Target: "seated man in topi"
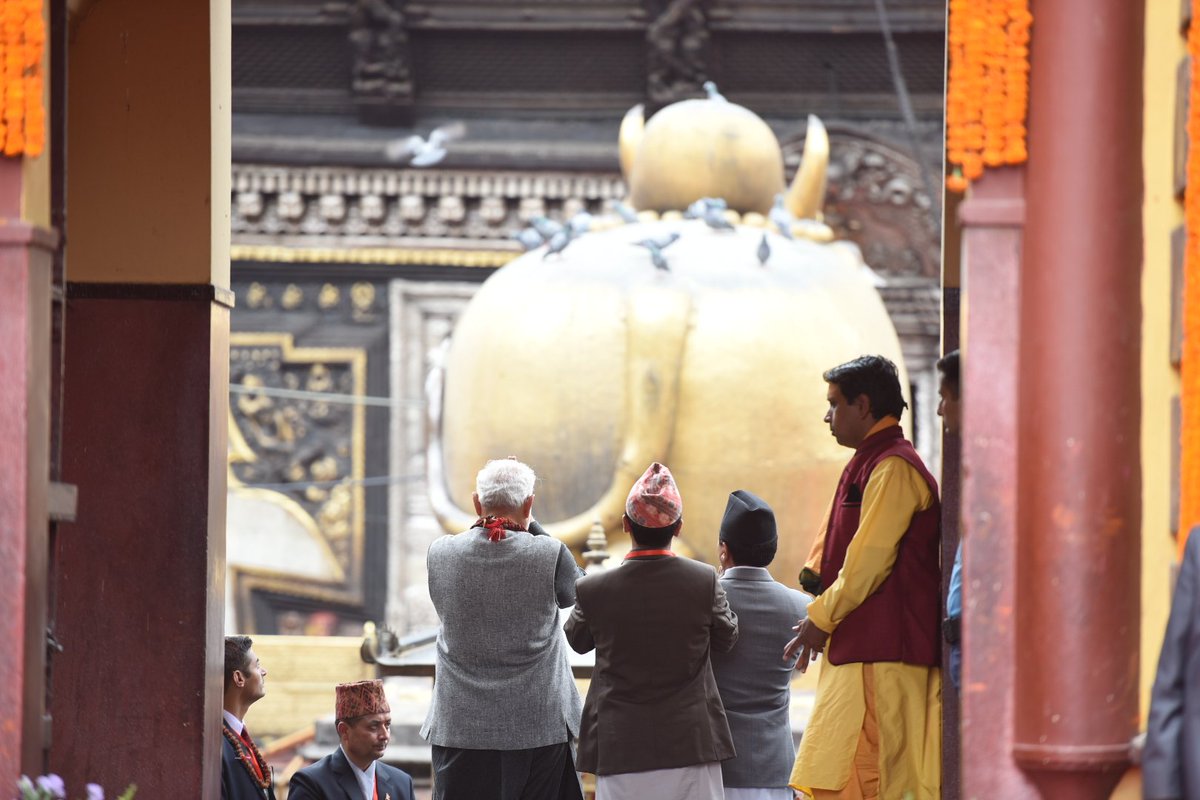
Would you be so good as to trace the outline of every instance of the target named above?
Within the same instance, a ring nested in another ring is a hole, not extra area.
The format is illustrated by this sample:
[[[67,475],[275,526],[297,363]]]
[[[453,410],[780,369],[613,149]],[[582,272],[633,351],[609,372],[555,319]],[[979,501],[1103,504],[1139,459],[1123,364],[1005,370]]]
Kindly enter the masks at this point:
[[[712,654],[712,665],[738,756],[721,763],[726,800],[793,800],[794,792],[788,785],[795,754],[790,716],[791,684],[795,659],[785,662],[778,656],[791,637],[788,626],[805,617],[810,597],[775,581],[766,568],[776,555],[778,540],[775,516],[770,506],[761,498],[744,489],[731,493],[720,528],[718,558],[721,569],[721,584],[738,619],[739,632],[737,645],[729,652]]]
[[[569,743],[579,732],[581,702],[570,667],[565,639],[559,626],[559,609],[573,606],[579,569],[565,544],[545,534],[531,517],[536,476],[530,467],[514,459],[489,461],[477,475],[473,503],[480,517],[469,531],[436,539],[427,554],[429,593],[441,622],[436,645],[436,676],[432,702],[422,734],[431,744],[435,800],[581,800],[582,792]]]
[[[380,761],[390,740],[391,715],[381,679],[336,685],[336,727],[340,741],[340,747],[329,755],[294,774],[289,783],[289,800],[409,800],[414,800],[411,777],[405,772]]]
[[[585,703],[579,748],[579,767],[596,775],[596,800],[722,800],[721,762],[736,754],[710,663],[710,651],[728,651],[737,640],[738,624],[712,566],[677,556],[670,548],[682,525],[682,498],[668,468],[653,462],[628,494],[623,525],[635,545],[618,568],[586,577],[579,581],[576,604],[564,628],[571,646],[580,654],[595,649],[595,668]]]

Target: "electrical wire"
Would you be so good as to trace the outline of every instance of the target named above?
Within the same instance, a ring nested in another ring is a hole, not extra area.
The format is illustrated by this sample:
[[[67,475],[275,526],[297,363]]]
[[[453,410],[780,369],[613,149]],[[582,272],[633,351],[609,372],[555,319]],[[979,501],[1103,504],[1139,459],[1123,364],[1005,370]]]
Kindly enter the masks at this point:
[[[424,405],[425,401],[421,399],[406,398],[397,399],[386,397],[293,389],[230,383],[230,394],[249,395],[258,395],[290,399],[303,399],[334,403],[391,408],[398,405]]]
[[[425,477],[422,475],[411,474],[407,475],[391,475],[377,476],[355,479],[348,478],[320,481],[302,481],[278,483],[246,484],[239,484],[230,486],[231,490],[246,489],[263,489],[277,491],[285,491],[310,488],[334,488],[341,485],[352,486],[372,487],[419,481]]]

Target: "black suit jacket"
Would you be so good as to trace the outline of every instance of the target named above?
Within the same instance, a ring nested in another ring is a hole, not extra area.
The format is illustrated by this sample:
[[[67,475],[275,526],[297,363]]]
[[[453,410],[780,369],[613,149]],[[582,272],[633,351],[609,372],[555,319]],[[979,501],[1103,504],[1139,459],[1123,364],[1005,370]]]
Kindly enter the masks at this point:
[[[222,759],[221,774],[222,800],[275,800],[272,786],[264,791],[257,786],[246,765],[240,762],[231,743],[223,736],[222,741]]]
[[[294,774],[289,783],[289,800],[362,800],[362,794],[351,767],[340,747],[329,755]],[[411,778],[405,771],[376,761],[375,772],[379,800],[414,800]]]
[[[1189,535],[1179,573],[1152,693],[1147,725],[1147,736],[1142,758],[1143,796],[1148,800],[1189,800],[1200,797],[1200,527],[1196,527]]]

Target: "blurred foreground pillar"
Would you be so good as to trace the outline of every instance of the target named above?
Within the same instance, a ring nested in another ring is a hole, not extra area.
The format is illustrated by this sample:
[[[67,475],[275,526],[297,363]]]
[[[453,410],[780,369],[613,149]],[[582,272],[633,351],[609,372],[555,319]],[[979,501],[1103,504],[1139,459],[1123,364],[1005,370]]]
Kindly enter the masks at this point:
[[[1140,534],[1140,383],[1142,220],[1142,92],[1144,4],[1118,0],[1044,0],[1034,5],[1024,247],[1019,302],[1017,568],[1009,592],[1015,599],[1016,713],[1012,754],[1045,799],[1107,798],[1126,767],[1129,741],[1137,731],[1138,697]]]

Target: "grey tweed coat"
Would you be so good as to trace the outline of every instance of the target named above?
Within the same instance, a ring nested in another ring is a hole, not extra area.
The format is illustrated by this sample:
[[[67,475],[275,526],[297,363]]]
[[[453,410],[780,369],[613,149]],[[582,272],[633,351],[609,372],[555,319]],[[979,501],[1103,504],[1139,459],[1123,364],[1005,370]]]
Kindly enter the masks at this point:
[[[578,569],[566,545],[551,537],[511,531],[503,541],[491,542],[480,527],[460,534],[440,537],[431,544],[427,557],[429,592],[441,623],[437,640],[436,675],[432,703],[420,735],[434,745],[464,749],[521,750],[563,743],[578,735],[582,704],[572,676],[558,611],[574,604]]]

